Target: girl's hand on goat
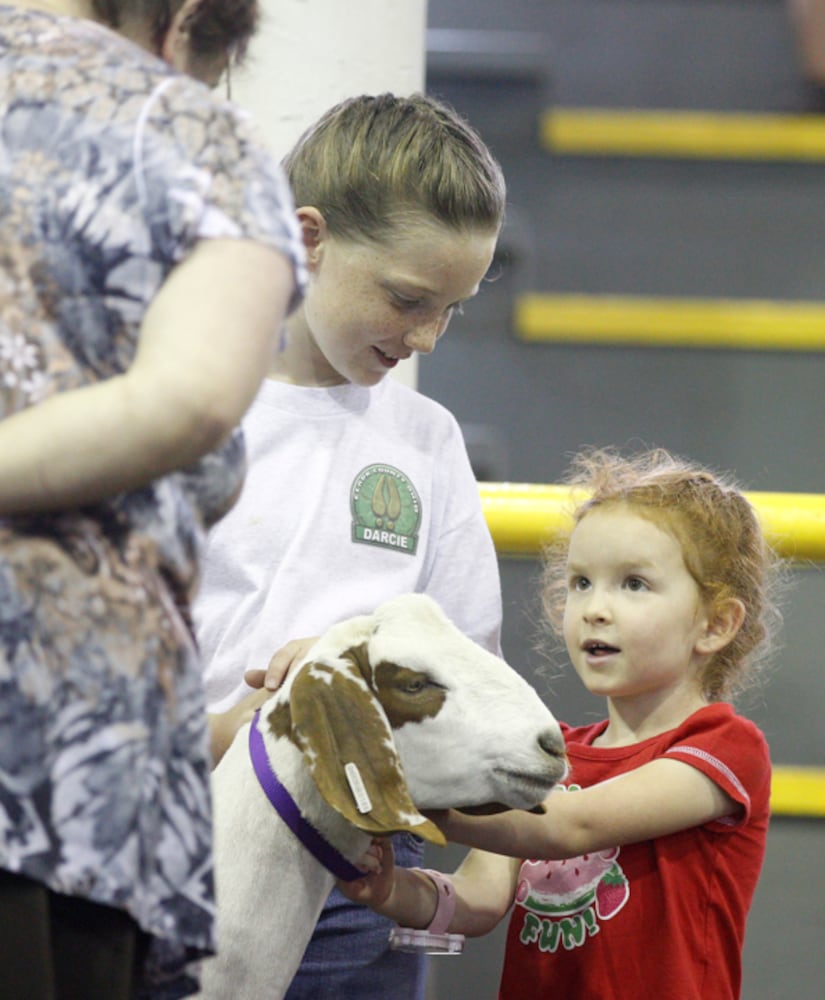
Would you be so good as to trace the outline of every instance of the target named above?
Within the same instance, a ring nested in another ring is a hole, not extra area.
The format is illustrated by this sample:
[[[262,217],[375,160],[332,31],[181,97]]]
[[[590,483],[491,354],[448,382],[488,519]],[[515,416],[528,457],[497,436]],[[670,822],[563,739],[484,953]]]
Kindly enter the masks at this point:
[[[274,653],[269,662],[267,669],[249,669],[244,676],[245,681],[250,687],[259,688],[264,688],[271,693],[279,688],[290,670],[302,662],[311,647],[316,641],[318,637],[306,637],[289,641]]]
[[[439,891],[430,871],[414,868],[395,867],[391,840],[377,837],[361,861],[369,864],[370,871],[362,878],[347,882],[339,881],[336,886],[350,900],[367,905],[377,912],[392,919],[405,928],[420,929],[426,928],[432,921],[439,905]]]
[[[388,838],[374,838],[356,866],[365,870],[365,874],[382,874],[385,855],[390,862],[394,862],[394,854],[391,842]]]
[[[316,637],[306,637],[288,642],[273,655],[266,670],[252,669],[246,671],[244,677],[246,684],[254,690],[226,713],[209,715],[210,743],[214,766],[218,763],[232,742],[237,731],[252,718],[256,710],[279,688],[290,669],[303,660],[307,652],[316,641]]]
[[[391,895],[395,879],[394,852],[390,838],[375,838],[357,864],[359,868],[365,869],[365,877],[349,881],[339,880],[336,885],[343,894],[352,901],[365,904],[373,908],[379,908]]]

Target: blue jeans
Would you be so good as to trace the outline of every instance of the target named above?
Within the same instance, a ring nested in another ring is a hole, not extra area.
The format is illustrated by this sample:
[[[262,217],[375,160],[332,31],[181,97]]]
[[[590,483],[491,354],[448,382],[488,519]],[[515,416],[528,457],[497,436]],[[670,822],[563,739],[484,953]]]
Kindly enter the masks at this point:
[[[389,950],[388,939],[393,922],[362,905],[351,903],[335,888],[330,895],[285,1000],[424,1000],[427,964],[425,956]],[[408,867],[421,865],[423,857],[423,842],[412,834],[402,833],[393,838],[396,863]]]

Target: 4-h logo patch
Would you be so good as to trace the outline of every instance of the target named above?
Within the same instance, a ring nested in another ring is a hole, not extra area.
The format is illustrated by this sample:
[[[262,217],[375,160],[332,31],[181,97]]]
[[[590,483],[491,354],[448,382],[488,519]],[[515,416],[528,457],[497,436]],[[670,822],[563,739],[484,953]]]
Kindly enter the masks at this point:
[[[416,551],[421,514],[421,503],[417,491],[404,473],[390,465],[376,464],[364,468],[354,480],[351,493],[351,508],[353,516],[352,531],[353,541],[393,549],[412,554]]]

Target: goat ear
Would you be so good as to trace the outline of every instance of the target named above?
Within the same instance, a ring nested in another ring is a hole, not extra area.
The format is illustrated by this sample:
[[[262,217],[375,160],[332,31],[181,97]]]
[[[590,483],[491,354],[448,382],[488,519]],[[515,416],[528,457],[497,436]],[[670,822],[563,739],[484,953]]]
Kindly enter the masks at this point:
[[[290,693],[293,738],[298,742],[317,788],[328,803],[354,826],[373,836],[409,831],[442,846],[447,842],[438,827],[419,813],[409,794],[386,716],[355,665],[345,658],[331,662],[306,663],[295,677]],[[367,813],[359,811],[345,771],[346,764],[356,765],[371,807]]]

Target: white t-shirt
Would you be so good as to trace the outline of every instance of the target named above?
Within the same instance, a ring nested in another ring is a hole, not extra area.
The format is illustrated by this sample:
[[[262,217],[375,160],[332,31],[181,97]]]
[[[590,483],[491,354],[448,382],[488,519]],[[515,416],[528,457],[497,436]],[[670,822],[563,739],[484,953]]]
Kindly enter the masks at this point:
[[[349,384],[328,388],[299,387],[267,379],[244,420],[249,466],[242,493],[234,509],[210,531],[203,566],[203,579],[193,614],[203,659],[209,710],[223,712],[249,692],[242,678],[246,668],[266,668],[273,653],[291,639],[317,635],[337,621],[371,611],[385,599],[407,592],[427,592],[464,633],[495,653],[500,653],[501,597],[497,559],[460,429],[444,406],[388,377],[376,387],[366,388]]]

